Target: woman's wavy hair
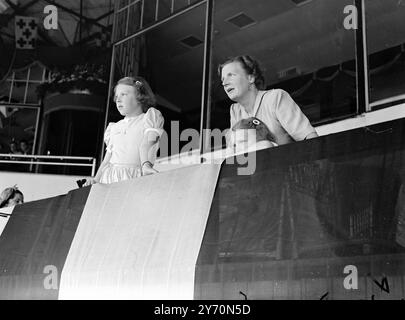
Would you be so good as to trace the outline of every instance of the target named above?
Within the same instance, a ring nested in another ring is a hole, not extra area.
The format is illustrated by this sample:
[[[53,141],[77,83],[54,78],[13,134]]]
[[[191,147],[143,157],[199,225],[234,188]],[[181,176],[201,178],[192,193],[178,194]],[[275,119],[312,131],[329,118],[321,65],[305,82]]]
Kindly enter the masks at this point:
[[[114,88],[114,103],[116,99],[115,96],[116,87],[120,84],[127,85],[131,86],[135,88],[136,96],[138,100],[142,107],[142,111],[145,112],[151,107],[156,105],[156,99],[154,94],[150,86],[147,81],[143,78],[139,76],[132,77],[125,77],[119,80],[116,84]]]
[[[5,207],[10,199],[13,199],[16,194],[20,194],[23,198],[23,193],[16,187],[18,186],[14,186],[12,187],[11,187],[4,189],[0,195],[0,208],[1,208]]]
[[[234,62],[239,62],[247,74],[253,76],[255,80],[254,82],[257,89],[262,90],[266,89],[265,83],[265,79],[263,73],[261,69],[258,61],[248,55],[242,55],[229,58],[223,63],[218,66],[218,73],[221,78],[222,71],[223,67],[228,64]]]

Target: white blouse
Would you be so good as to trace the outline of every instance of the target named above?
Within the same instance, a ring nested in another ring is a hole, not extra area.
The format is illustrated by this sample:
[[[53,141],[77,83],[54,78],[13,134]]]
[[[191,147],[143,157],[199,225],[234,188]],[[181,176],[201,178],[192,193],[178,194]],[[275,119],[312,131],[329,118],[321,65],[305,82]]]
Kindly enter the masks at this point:
[[[142,143],[143,139],[147,132],[152,131],[158,132],[159,136],[163,133],[164,118],[161,113],[157,109],[150,107],[147,112],[134,117],[127,117],[115,123],[109,123],[104,135],[104,140],[107,146],[106,151],[112,153],[110,161],[111,164],[121,164],[133,166],[141,166],[139,149]]]

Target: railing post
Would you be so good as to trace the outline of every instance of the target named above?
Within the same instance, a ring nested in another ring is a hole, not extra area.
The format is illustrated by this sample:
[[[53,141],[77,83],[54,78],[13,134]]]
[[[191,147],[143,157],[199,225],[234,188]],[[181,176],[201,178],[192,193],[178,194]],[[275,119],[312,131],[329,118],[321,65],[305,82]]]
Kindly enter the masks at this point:
[[[92,170],[91,175],[93,178],[95,174],[96,164],[96,158],[93,158],[92,165]]]

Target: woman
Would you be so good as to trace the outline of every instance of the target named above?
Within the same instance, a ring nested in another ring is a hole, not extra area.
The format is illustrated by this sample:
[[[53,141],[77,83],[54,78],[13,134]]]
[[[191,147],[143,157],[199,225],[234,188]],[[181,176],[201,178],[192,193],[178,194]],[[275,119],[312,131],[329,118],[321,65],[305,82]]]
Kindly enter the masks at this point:
[[[232,128],[239,120],[254,117],[258,118],[266,124],[278,145],[286,144],[292,142],[317,137],[317,133],[310,123],[308,119],[286,91],[279,89],[265,90],[265,81],[262,71],[259,66],[258,62],[249,56],[238,56],[228,60],[219,66],[218,72],[221,77],[222,84],[225,91],[229,98],[235,102],[231,107],[230,112],[231,119],[230,128]]]

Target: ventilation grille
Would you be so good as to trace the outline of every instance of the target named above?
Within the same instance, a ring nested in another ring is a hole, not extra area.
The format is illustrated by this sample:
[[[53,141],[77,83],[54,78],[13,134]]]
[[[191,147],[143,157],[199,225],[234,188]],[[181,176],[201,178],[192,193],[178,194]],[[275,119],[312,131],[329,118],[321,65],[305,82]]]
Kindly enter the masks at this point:
[[[248,27],[256,23],[256,20],[255,20],[244,13],[243,12],[227,19],[225,20],[232,24],[241,29]]]
[[[179,41],[184,45],[189,48],[194,48],[198,46],[204,42],[195,36],[191,35],[192,36],[189,36],[180,40]]]

